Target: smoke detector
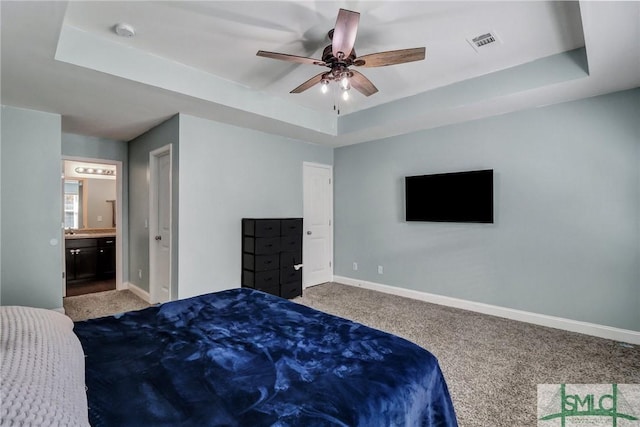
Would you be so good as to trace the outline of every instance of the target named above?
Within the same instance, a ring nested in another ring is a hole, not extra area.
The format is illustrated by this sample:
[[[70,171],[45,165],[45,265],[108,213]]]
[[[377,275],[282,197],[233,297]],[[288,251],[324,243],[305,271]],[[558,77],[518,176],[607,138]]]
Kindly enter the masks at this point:
[[[135,35],[135,31],[134,27],[128,24],[124,23],[119,23],[114,26],[114,30],[116,34],[122,37],[130,38],[134,36]]]
[[[495,45],[503,43],[502,42],[495,31],[489,31],[473,37],[467,38],[468,43],[472,46],[475,51],[478,52],[490,46]]]

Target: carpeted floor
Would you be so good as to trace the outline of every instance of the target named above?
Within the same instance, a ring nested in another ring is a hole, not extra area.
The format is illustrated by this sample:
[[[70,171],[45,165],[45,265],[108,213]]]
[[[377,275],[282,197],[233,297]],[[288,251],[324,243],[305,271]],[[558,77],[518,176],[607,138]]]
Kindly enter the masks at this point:
[[[63,303],[65,314],[75,321],[79,321],[93,318],[102,317],[128,311],[137,310],[149,307],[149,304],[144,301],[128,290],[112,290],[110,291],[100,292],[64,298]]]
[[[401,336],[427,349],[438,358],[448,384],[461,427],[523,427],[536,425],[537,384],[584,383],[640,383],[640,348],[602,339],[432,304],[335,283],[330,283],[306,289],[303,296],[293,301]],[[68,315],[78,320],[148,307],[146,303],[128,291],[112,291],[96,294],[67,298],[64,305]]]
[[[432,304],[345,285],[330,283],[306,289],[303,296],[295,301],[405,338],[432,352],[438,359],[447,381],[461,427],[521,427],[537,425],[537,384],[560,384],[607,383],[640,384],[640,346],[631,347],[612,341]]]

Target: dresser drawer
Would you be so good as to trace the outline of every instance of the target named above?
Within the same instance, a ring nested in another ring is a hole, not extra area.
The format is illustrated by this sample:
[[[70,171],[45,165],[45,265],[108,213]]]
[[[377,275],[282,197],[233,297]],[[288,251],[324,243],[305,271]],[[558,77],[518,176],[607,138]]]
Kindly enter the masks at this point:
[[[292,283],[286,284],[280,286],[280,296],[283,298],[290,299],[302,295],[302,289],[301,282],[296,283]]]
[[[278,219],[243,219],[243,231],[244,235],[248,236],[263,237],[271,237],[280,236],[280,229],[281,221]]]
[[[302,236],[302,228],[303,224],[302,219],[295,218],[297,219],[285,219],[281,220],[280,235],[285,236]]]
[[[245,286],[251,287],[255,289],[261,290],[274,287],[279,284],[279,276],[280,270],[274,270],[259,272],[255,272],[248,270],[243,270],[243,281],[242,285]]]
[[[282,236],[280,239],[280,250],[284,252],[301,252],[302,248],[302,238],[301,234],[296,236]]]
[[[280,261],[279,266],[280,268],[293,266],[294,265],[302,264],[302,255],[301,251],[297,252],[284,252],[280,253]]]
[[[266,293],[268,293],[276,296],[280,296],[280,287],[279,285],[275,285],[275,286],[261,288],[257,288],[255,289]]]
[[[243,268],[250,270],[257,271],[264,271],[279,268],[279,254],[260,255],[256,255],[247,253],[243,253]]]
[[[280,284],[285,284],[295,282],[301,282],[302,278],[302,269],[295,270],[292,265],[291,267],[280,268]]]
[[[280,237],[259,238],[249,237],[244,237],[244,251],[249,253],[258,254],[277,254],[280,250]]]

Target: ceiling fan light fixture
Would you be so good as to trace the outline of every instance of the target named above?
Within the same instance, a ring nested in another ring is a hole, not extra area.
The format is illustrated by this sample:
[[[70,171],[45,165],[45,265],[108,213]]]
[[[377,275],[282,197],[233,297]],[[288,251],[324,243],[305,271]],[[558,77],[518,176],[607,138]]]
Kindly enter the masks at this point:
[[[340,84],[343,90],[348,90],[350,87],[350,83],[348,77],[345,75],[344,75],[341,80]]]
[[[329,85],[330,81],[327,79],[323,79],[321,82],[321,91],[324,95],[325,94],[327,93],[329,89]]]
[[[333,80],[343,90],[342,97],[345,101],[351,96],[347,92],[353,86],[358,92],[367,97],[377,93],[378,89],[366,76],[355,70],[350,69],[351,66],[360,66],[369,68],[408,63],[425,59],[425,47],[379,52],[358,57],[354,45],[358,29],[360,13],[340,8],[335,26],[327,34],[332,43],[324,48],[321,59],[300,56],[282,53],[259,50],[256,55],[258,56],[290,62],[320,66],[329,68],[328,72],[317,74],[289,92],[297,95],[316,85],[321,83],[321,93],[329,93],[329,85]],[[339,98],[334,101],[334,110],[341,111],[335,105]],[[333,92],[338,95],[339,91]]]

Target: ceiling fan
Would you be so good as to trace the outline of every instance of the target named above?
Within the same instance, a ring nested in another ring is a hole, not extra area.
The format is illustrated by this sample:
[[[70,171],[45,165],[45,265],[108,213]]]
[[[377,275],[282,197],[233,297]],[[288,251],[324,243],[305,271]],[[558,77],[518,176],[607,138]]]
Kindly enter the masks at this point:
[[[389,51],[370,54],[358,57],[354,47],[360,16],[358,12],[340,9],[337,18],[335,27],[327,33],[332,43],[323,49],[322,59],[317,59],[287,54],[258,50],[257,56],[298,63],[317,65],[329,68],[329,70],[316,75],[291,91],[290,93],[300,93],[319,83],[322,83],[322,92],[326,93],[330,82],[335,81],[340,83],[345,99],[348,98],[348,90],[353,87],[365,96],[370,96],[379,91],[370,80],[358,71],[350,69],[349,66],[364,67],[378,67],[406,63],[425,59],[425,47]]]

